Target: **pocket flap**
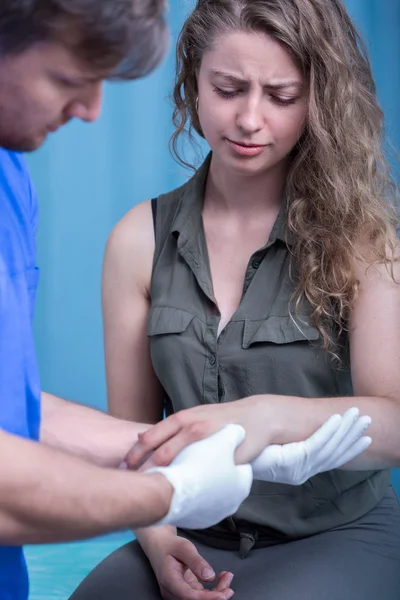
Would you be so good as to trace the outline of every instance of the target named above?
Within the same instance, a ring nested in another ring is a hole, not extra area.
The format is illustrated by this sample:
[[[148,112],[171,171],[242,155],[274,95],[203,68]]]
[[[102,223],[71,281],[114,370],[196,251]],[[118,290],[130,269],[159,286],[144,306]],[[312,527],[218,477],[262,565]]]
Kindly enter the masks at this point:
[[[243,349],[249,348],[252,344],[257,343],[268,342],[276,344],[283,344],[301,341],[310,341],[317,340],[320,336],[318,330],[311,324],[308,316],[304,315],[297,315],[295,316],[271,316],[266,319],[254,321],[246,319],[243,337]]]
[[[170,307],[153,307],[150,311],[148,319],[147,330],[148,335],[151,336],[176,333],[181,333],[186,330],[191,321],[193,320],[194,316],[190,313],[181,309]]]

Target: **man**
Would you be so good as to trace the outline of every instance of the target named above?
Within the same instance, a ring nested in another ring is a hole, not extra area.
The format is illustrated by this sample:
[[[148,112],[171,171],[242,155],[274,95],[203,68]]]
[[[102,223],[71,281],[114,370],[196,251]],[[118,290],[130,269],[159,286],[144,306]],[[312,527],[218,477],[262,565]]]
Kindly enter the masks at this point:
[[[35,235],[37,220],[36,198],[23,160],[17,152],[32,151],[39,147],[50,134],[74,117],[92,122],[99,116],[103,80],[108,79],[133,79],[144,75],[157,66],[166,48],[168,36],[164,18],[164,2],[159,0],[1,0],[0,9],[0,208],[0,599],[27,600],[28,583],[21,545],[25,543],[53,542],[83,538],[126,527],[138,527],[157,522],[177,524],[195,528],[211,525],[235,511],[250,489],[252,479],[251,466],[235,467],[234,452],[245,436],[242,427],[231,426],[203,441],[186,448],[169,467],[142,474],[117,468],[146,426],[122,421],[44,393],[40,402],[41,391],[32,336],[32,317],[38,277],[35,253]],[[200,425],[193,433],[192,440],[205,436]]]

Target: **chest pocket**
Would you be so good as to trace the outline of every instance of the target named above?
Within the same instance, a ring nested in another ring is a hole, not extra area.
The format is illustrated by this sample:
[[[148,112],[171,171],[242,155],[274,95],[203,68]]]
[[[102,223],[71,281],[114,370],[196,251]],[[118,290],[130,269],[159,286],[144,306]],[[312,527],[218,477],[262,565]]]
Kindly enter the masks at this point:
[[[321,336],[317,329],[311,324],[308,316],[304,315],[288,316],[275,316],[271,315],[267,319],[257,320],[246,319],[243,332],[241,359],[238,368],[239,372],[243,371],[242,379],[251,382],[251,389],[245,390],[254,394],[270,394],[306,397],[317,397],[336,391],[335,379],[330,362],[321,342]]]
[[[167,415],[175,411],[197,405],[198,399],[202,397],[202,391],[197,387],[202,378],[198,374],[202,372],[198,359],[198,345],[193,343],[193,333],[185,333],[194,319],[194,315],[184,310],[170,307],[156,307],[151,308],[148,319],[147,330],[150,341],[150,352],[154,370],[165,392],[166,411]]]
[[[183,336],[195,316],[185,310],[168,307],[158,307],[151,308],[149,315],[147,327],[147,332],[150,339],[150,344],[151,356],[154,368],[160,380],[165,385],[165,377],[169,379],[172,373],[176,376],[178,372],[182,369],[182,365],[187,362],[187,355],[186,348],[188,341],[188,335]]]
[[[243,348],[247,349],[254,344],[266,342],[277,344],[288,344],[296,342],[309,342],[318,340],[320,336],[318,331],[310,322],[308,317],[300,315],[295,317],[285,316],[271,316],[264,320],[254,320],[246,319],[243,336]]]
[[[154,307],[150,310],[147,327],[147,332],[149,337],[171,334],[178,334],[185,331],[195,316],[181,309],[170,307]]]

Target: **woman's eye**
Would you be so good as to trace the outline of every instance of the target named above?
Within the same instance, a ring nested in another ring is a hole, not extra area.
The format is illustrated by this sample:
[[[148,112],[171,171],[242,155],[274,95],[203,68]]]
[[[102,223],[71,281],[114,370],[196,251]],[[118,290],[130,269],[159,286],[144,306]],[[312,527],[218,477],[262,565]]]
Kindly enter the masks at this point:
[[[224,98],[229,99],[234,97],[240,93],[239,91],[235,90],[230,91],[224,90],[215,86],[214,87],[214,91],[219,95]]]
[[[283,106],[286,106],[295,104],[297,102],[297,98],[285,98],[277,96],[271,96],[272,100],[276,103]]]

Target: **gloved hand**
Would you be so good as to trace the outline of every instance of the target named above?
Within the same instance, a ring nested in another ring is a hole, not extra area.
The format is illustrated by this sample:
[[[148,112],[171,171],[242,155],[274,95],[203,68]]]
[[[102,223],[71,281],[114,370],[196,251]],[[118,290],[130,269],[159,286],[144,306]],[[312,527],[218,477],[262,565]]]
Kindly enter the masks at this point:
[[[304,441],[282,445],[269,445],[252,463],[254,479],[285,484],[300,485],[318,473],[338,468],[350,461],[367,449],[372,441],[370,437],[361,437],[371,423],[371,418],[367,416],[360,417],[358,408],[352,408],[342,415],[334,415],[308,439]]]
[[[168,524],[186,528],[201,529],[214,525],[229,516],[235,513],[250,491],[253,478],[250,464],[236,466],[234,459],[235,449],[241,444],[245,437],[245,429],[238,425],[228,425],[216,433],[205,439],[187,446],[173,461],[168,467],[155,467],[145,471],[147,473],[158,472],[164,475],[175,489],[168,514],[157,525],[163,525]]]

